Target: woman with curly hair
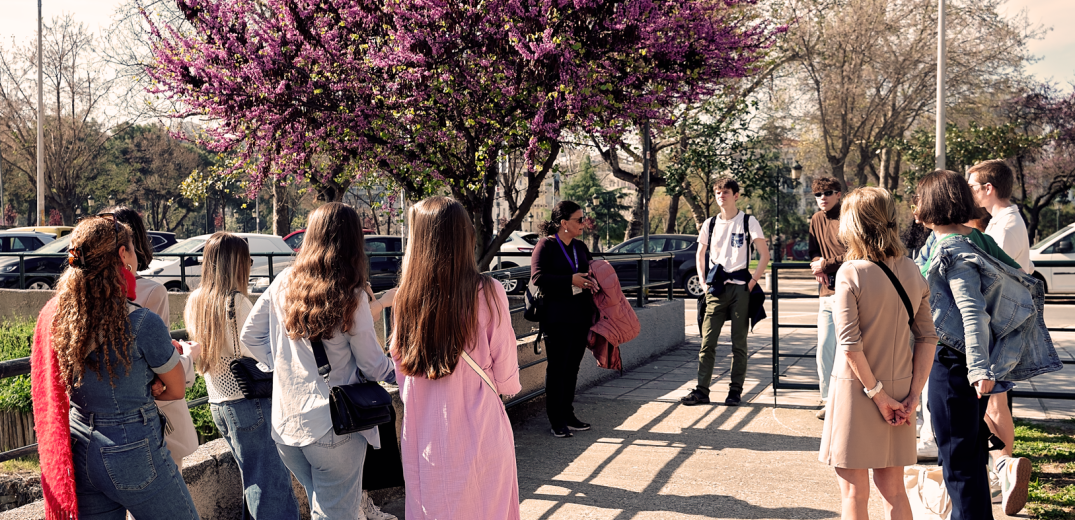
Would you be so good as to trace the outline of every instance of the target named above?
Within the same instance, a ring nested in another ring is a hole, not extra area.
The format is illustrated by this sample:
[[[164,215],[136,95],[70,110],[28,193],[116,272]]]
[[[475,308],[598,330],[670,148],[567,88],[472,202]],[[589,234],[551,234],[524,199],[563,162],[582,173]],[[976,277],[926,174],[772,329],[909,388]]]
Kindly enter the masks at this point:
[[[129,302],[136,297],[134,270],[137,263],[131,230],[107,213],[80,222],[72,233],[67,268],[60,279],[55,297],[42,309],[35,329],[31,376],[35,418],[39,439],[43,486],[47,518],[124,519],[127,509],[137,518],[176,519],[199,518],[189,492],[166,446],[163,434],[164,419],[151,396],[151,384],[157,375],[165,387],[157,400],[184,399],[184,374],[167,328],[158,315]]]
[[[229,369],[231,361],[243,357],[252,357],[248,348],[238,340],[238,330],[250,313],[252,306],[246,295],[251,261],[248,244],[243,238],[227,232],[217,232],[208,239],[203,250],[202,283],[188,298],[184,316],[189,336],[202,346],[202,354],[197,363],[197,369],[205,379],[213,421],[228,444],[238,465],[242,479],[244,504],[250,519],[297,519],[299,515],[298,505],[292,490],[290,473],[282,462],[264,417],[272,409],[272,397],[246,398]]]
[[[366,291],[368,268],[360,217],[352,208],[340,203],[328,203],[311,212],[302,250],[291,268],[281,273],[256,302],[239,336],[254,357],[273,371],[272,436],[283,461],[307,491],[313,519],[362,519],[362,476],[367,444],[380,448],[378,427],[341,436],[334,433],[329,406],[330,387],[370,380],[396,382],[393,364],[377,340]],[[319,373],[313,344],[320,342],[331,368],[326,380]]]

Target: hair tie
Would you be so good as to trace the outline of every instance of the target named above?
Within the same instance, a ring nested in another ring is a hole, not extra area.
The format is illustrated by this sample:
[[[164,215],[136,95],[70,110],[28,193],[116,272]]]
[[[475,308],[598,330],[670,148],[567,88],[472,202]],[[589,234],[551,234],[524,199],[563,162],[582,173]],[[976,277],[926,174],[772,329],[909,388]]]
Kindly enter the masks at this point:
[[[897,228],[898,224],[895,222],[889,222],[888,221],[887,226],[889,229],[893,229]]]
[[[79,246],[75,246],[70,248],[68,252],[68,257],[67,259],[70,266],[76,267],[81,269],[85,267],[85,263],[81,248]]]

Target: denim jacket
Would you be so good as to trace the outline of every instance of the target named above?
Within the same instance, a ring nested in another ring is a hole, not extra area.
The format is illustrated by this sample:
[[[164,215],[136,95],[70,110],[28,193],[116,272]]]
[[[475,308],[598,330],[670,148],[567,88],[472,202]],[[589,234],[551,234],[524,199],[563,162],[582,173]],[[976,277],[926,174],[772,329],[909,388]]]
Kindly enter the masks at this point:
[[[1008,381],[1018,381],[1062,369],[1062,364],[1057,355],[1043,318],[1044,289],[1040,281],[995,259],[964,236],[951,236],[940,242],[926,276],[930,289],[930,304],[940,343],[964,353],[967,358],[969,382],[985,379],[1000,381],[995,392],[1004,391],[1014,386]],[[931,239],[916,262],[922,265],[934,246]]]

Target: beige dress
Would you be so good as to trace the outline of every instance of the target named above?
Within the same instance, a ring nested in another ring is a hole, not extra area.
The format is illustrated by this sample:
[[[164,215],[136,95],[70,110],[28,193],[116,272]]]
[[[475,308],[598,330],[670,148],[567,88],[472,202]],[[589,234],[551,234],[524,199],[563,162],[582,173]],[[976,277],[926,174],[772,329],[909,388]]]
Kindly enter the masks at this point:
[[[937,338],[929,306],[929,289],[916,264],[909,258],[888,259],[886,263],[900,281],[916,310],[913,326],[909,328],[906,309],[894,286],[881,268],[868,261],[846,261],[837,273],[835,301],[833,311],[838,347],[830,384],[830,400],[824,424],[819,460],[831,466],[854,469],[879,468],[911,465],[917,462],[915,423],[894,427],[886,422],[874,403],[864,392],[864,387],[849,366],[845,352],[862,351],[874,375],[881,382],[887,394],[898,401],[906,398],[910,391],[914,343],[936,344]]]

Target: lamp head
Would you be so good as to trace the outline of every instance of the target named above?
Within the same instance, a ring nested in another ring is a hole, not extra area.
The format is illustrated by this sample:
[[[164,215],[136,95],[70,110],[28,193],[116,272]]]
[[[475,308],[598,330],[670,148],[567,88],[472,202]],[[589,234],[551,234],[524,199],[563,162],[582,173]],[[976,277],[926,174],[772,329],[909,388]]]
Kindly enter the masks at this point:
[[[791,168],[791,176],[792,180],[798,180],[801,176],[803,168],[797,160]]]

